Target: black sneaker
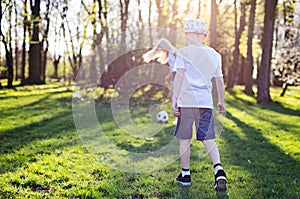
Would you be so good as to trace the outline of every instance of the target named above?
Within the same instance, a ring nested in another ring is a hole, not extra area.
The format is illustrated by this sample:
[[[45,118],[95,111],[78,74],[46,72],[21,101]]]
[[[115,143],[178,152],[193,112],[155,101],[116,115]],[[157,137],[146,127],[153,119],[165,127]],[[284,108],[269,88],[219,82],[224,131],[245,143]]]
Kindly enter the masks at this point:
[[[176,181],[177,182],[183,185],[184,186],[190,186],[191,184],[191,176],[190,175],[186,175],[183,177],[182,178],[182,173],[181,173],[177,176]]]
[[[224,171],[225,170],[218,170],[215,176],[215,182],[214,189],[217,191],[225,191],[227,190],[226,181],[226,175]]]

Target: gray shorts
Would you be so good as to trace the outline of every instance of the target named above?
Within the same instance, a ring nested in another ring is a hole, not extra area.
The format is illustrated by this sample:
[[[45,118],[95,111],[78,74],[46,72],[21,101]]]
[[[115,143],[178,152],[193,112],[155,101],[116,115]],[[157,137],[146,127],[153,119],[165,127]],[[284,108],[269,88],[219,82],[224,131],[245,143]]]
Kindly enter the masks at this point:
[[[179,107],[180,115],[178,118],[176,128],[174,134],[177,138],[182,139],[191,139],[192,137],[192,130],[193,124],[195,121],[196,131],[196,139],[202,141],[216,138],[214,128],[214,118],[213,114],[212,109],[206,108],[189,108],[181,107],[180,109]]]

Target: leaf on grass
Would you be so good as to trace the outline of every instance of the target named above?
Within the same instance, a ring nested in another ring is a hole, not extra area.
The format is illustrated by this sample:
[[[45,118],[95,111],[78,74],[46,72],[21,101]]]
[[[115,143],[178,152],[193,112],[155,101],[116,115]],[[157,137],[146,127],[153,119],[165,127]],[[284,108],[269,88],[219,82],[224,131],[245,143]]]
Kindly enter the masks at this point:
[[[146,141],[153,141],[155,139],[153,138],[145,138]]]

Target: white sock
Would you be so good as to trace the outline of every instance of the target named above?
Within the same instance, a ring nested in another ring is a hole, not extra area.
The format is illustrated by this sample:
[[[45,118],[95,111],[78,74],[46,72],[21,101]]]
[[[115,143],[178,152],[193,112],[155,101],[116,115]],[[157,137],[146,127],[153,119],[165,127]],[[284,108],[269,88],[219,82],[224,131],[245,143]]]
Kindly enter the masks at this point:
[[[214,170],[214,174],[216,175],[218,171],[219,170],[223,170],[223,167],[219,165],[215,167]]]
[[[190,175],[190,170],[186,171],[183,171],[182,169],[182,177],[184,177],[186,175]]]

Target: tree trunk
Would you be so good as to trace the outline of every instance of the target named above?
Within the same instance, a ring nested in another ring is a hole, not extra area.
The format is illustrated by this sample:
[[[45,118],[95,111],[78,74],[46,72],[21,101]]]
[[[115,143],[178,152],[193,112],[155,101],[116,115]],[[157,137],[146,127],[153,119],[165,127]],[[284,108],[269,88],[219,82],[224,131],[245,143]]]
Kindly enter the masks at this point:
[[[158,28],[167,28],[169,24],[168,25],[169,17],[169,12],[170,4],[168,0],[156,0],[156,2],[158,13]]]
[[[7,81],[8,79],[7,87],[9,88],[13,88],[13,79],[14,75],[13,77],[14,72],[13,67],[13,57],[11,49],[10,52],[7,48],[6,50],[6,65],[8,69],[8,77]]]
[[[46,21],[46,29],[43,35],[43,42],[42,40],[43,48],[43,52],[41,62],[41,79],[43,83],[46,83],[46,71],[47,61],[47,57],[49,46],[48,36],[50,25],[50,20],[49,16],[50,10],[50,0],[47,0],[46,9],[45,19]]]
[[[200,19],[201,17],[201,0],[198,1],[198,5],[197,18]]]
[[[245,79],[245,87],[244,92],[249,95],[254,95],[254,92],[252,88],[253,84],[253,78],[252,80],[253,70],[253,61],[252,46],[253,34],[255,19],[256,1],[257,0],[252,0],[250,6],[251,6],[250,10],[249,21],[248,35],[247,48],[247,59],[245,67],[244,75]]]
[[[98,35],[97,37],[96,22],[96,13],[99,13],[96,11],[96,7],[97,1],[95,0],[93,1],[94,5],[93,8],[94,8],[92,12],[93,16],[94,16],[92,20],[93,34],[92,52],[93,51],[90,67],[89,69],[90,71],[90,75],[89,73],[90,79],[90,83],[95,86],[97,85],[97,77],[96,60],[96,46],[100,44],[98,40],[97,42]],[[100,8],[100,6],[97,7]]]
[[[272,102],[270,95],[270,80],[272,52],[273,40],[274,24],[276,13],[277,0],[267,0],[269,1],[265,1],[265,9],[264,24],[262,42],[262,57],[261,64],[258,75],[258,79],[257,88],[258,86],[257,101],[258,103],[263,104]]]
[[[178,21],[177,16],[178,18],[178,10],[179,4],[179,0],[174,0],[173,4],[172,5],[172,19],[170,25],[170,29],[175,30],[176,30]]]
[[[211,12],[210,29],[210,45],[212,48],[216,48],[217,46],[217,16],[218,11],[217,8],[216,0],[211,0]]]
[[[152,0],[149,0],[148,16],[148,25],[150,29],[152,26],[151,20],[152,12]]]
[[[58,66],[61,58],[60,54],[58,57],[55,57],[53,62],[54,68],[54,72],[52,77],[56,79],[58,79]]]
[[[238,73],[237,78],[237,84],[240,85],[244,85],[245,83],[245,69],[244,65],[245,67],[247,60],[245,56],[244,58],[244,56],[240,54],[240,59],[239,57],[241,67],[238,68],[237,75]]]
[[[0,36],[2,39],[2,43],[4,44],[6,61],[6,65],[8,73],[7,80],[7,87],[9,88],[13,88],[13,60],[11,44],[11,38],[8,40],[10,40],[10,43],[7,43],[6,39],[2,31],[2,18],[3,14],[2,9],[2,0],[0,3]],[[10,13],[9,15],[11,15],[11,8],[11,6],[9,11]],[[11,19],[10,21],[10,27],[11,25]],[[9,33],[10,37],[11,37],[11,33]],[[10,29],[9,31],[11,31]]]
[[[126,30],[127,28],[128,14],[129,0],[119,0],[120,4],[120,13],[121,19],[120,17],[121,23],[121,41],[120,46],[121,46],[120,50],[122,51],[126,50]]]
[[[109,46],[109,38],[108,19],[108,5],[107,0],[104,0],[102,4],[101,0],[98,0],[99,9],[98,12],[98,18],[100,21],[101,27],[101,31],[99,35],[98,36],[98,41],[100,46],[104,37],[106,38],[106,53],[108,56],[110,52],[109,51],[110,47]],[[105,62],[106,62],[104,53],[101,52],[101,48],[98,48],[98,55],[100,55],[100,63],[99,72],[102,73],[105,69]]]
[[[148,27],[150,28],[149,31],[149,39],[151,46],[153,46],[153,42],[152,31],[152,27],[151,29],[152,25],[152,19],[151,21],[152,15],[152,0],[149,0],[148,16]]]
[[[18,40],[17,41],[18,35],[18,13],[17,9],[16,0],[13,1],[15,2],[13,2],[15,10],[14,9],[15,15],[15,80],[17,81],[19,77],[18,71],[19,67],[19,55],[18,57],[19,53]]]
[[[244,30],[245,26],[246,8],[246,3],[242,2],[241,3],[241,15],[240,19],[239,30],[235,29],[235,48],[233,54],[233,62],[231,67],[229,71],[227,86],[227,88],[226,89],[230,91],[233,89],[236,79],[236,75],[238,70],[239,64],[240,51],[239,49],[240,41],[242,33]],[[237,19],[237,16],[235,16],[235,19]]]
[[[9,48],[7,49],[6,50],[6,63],[8,70],[8,82],[7,86],[8,88],[12,88],[13,87],[14,71],[13,51],[12,48],[12,32],[13,28],[12,21],[12,6],[9,6],[9,24],[10,22],[8,33],[8,43],[6,48]]]
[[[126,31],[127,25],[128,16],[128,12],[129,0],[120,0],[120,8],[121,24],[121,28],[122,32]]]
[[[23,5],[24,9],[23,26],[23,39],[22,50],[22,54],[21,71],[21,84],[24,84],[25,82],[25,74],[26,58],[26,35],[28,23],[27,13],[28,15],[27,8],[27,0],[24,0],[24,4]]]
[[[40,0],[34,0],[34,3],[32,2],[33,0],[30,0],[30,6],[31,4],[33,26],[32,29],[32,37],[30,42],[29,55],[29,77],[26,82],[26,84],[39,84],[43,83],[42,79],[41,78],[41,44],[39,40],[39,33],[40,13]]]
[[[138,1],[138,8],[139,6],[138,15],[138,20],[137,24],[138,22],[137,27],[141,28],[139,27],[141,27],[143,30],[144,26],[142,15],[141,1],[139,0]]]
[[[72,51],[67,53],[70,54],[68,57],[69,62],[72,69],[72,76],[73,74],[72,80],[75,80],[82,64],[82,50],[84,41],[86,38],[86,33],[84,33],[84,40],[83,38],[80,44],[80,37],[81,37],[79,29],[79,24],[76,28],[77,34],[76,32],[76,37],[78,44],[79,42],[79,47],[78,52],[76,52],[75,45],[75,40],[73,36],[72,38],[72,32],[68,20],[66,20],[65,23],[63,23],[62,27],[63,35],[66,40],[66,42],[70,42],[71,50]],[[69,39],[70,40],[67,40],[66,27],[64,26],[67,26],[69,34],[68,33]],[[86,31],[87,27],[85,24],[84,31]]]
[[[184,10],[183,14],[184,16],[188,15],[188,14],[190,11],[191,0],[187,0],[187,4],[185,9]]]

